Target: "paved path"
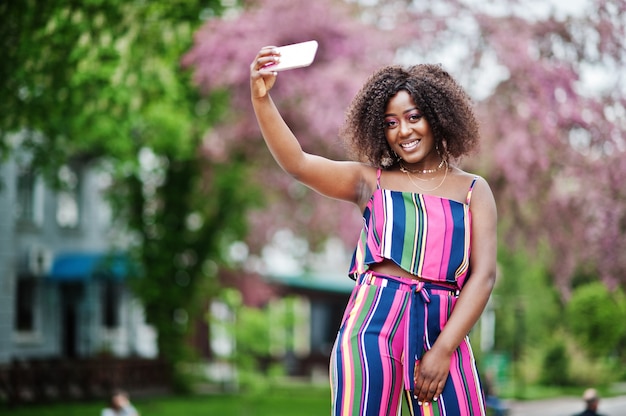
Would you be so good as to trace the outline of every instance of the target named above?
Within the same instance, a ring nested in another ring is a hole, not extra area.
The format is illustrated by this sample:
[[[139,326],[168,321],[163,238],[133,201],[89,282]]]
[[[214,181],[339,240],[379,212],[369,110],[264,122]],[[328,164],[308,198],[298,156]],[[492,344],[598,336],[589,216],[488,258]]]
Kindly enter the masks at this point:
[[[550,399],[525,402],[508,402],[511,410],[508,416],[571,416],[584,409],[584,403],[580,398],[574,397],[566,397],[564,398]],[[626,416],[626,395],[616,397],[606,398],[600,398],[599,412],[605,416]]]

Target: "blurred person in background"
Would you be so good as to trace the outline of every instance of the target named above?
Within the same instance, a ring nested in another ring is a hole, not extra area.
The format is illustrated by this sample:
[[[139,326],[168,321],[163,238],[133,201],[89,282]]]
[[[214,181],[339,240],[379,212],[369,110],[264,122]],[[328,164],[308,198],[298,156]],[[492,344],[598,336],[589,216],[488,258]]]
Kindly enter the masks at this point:
[[[576,414],[575,416],[604,416],[596,412],[598,408],[599,402],[599,397],[597,392],[594,388],[590,388],[584,391],[583,397],[582,397],[585,403],[585,410],[581,413]]]
[[[101,416],[139,416],[139,414],[135,408],[130,402],[128,395],[125,391],[121,390],[115,390],[110,397],[110,401],[108,407],[102,410]]]

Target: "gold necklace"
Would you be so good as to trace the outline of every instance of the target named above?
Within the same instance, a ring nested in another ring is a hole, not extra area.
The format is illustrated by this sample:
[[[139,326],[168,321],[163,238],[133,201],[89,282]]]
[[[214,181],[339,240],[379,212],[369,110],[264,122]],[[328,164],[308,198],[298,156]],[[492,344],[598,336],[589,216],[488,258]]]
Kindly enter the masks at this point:
[[[442,185],[446,178],[447,177],[448,167],[446,166],[445,172],[443,177],[440,183],[435,187],[431,189],[426,189],[419,186],[413,179],[409,171],[405,170],[403,172],[407,174],[408,178],[413,185],[423,191],[427,192],[431,192],[437,189]]]
[[[432,176],[428,178],[425,179],[415,175],[414,179],[416,179],[422,182],[430,182],[437,178],[435,177],[437,176]],[[417,173],[407,169],[406,169],[405,165],[404,167],[401,160],[400,163],[400,171],[401,171],[408,174],[409,173]],[[432,171],[434,170],[438,171],[442,165],[446,165],[446,170],[448,166],[447,161],[443,160],[442,161],[439,166],[435,169],[430,169],[426,171]],[[416,171],[420,173],[422,172],[420,171]]]
[[[402,160],[399,162],[401,171],[406,173],[419,174],[428,174],[438,172],[446,163],[444,159],[442,159],[439,165],[435,168],[431,169],[415,170],[411,170],[409,169],[404,165]]]

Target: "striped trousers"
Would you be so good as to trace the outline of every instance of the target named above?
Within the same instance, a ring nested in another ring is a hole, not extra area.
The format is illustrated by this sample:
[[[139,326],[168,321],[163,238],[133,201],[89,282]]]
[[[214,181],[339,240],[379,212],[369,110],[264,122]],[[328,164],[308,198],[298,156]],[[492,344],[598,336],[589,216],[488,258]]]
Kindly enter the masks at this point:
[[[484,397],[468,336],[464,339],[452,356],[449,374],[443,392],[437,401],[419,406],[413,396],[414,365],[434,343],[451,313],[458,297],[458,292],[440,284],[382,275],[371,272],[367,272],[357,278],[357,283],[351,295],[331,354],[330,371],[333,416],[395,416],[401,413],[401,399],[403,392],[411,415],[435,415],[456,416],[485,415]]]

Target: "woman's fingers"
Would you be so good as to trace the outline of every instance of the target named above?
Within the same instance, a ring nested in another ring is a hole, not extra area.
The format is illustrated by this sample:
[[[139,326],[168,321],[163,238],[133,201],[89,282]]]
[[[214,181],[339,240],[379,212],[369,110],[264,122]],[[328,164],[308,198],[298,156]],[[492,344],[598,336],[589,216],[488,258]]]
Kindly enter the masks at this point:
[[[271,70],[271,66],[279,61],[280,54],[279,56],[274,46],[266,46],[261,49],[253,61],[250,65],[251,77],[251,87],[253,98],[260,98],[265,96],[275,83],[277,73]]]
[[[414,396],[420,405],[426,403],[437,400],[442,393],[448,375],[447,372],[443,372],[437,371],[433,373],[429,373],[423,370],[417,362],[415,368],[415,381]]]
[[[433,401],[436,401],[443,391],[443,387],[446,381],[436,380],[430,381],[425,381],[419,385],[416,384],[414,394],[415,397],[421,404]]]
[[[275,46],[266,46],[261,49],[257,55],[255,59],[251,65],[251,71],[261,71],[267,67],[268,67],[279,62],[280,58],[280,54],[276,50]]]

